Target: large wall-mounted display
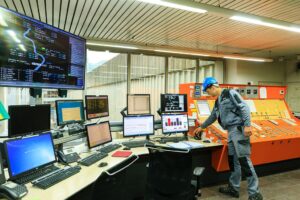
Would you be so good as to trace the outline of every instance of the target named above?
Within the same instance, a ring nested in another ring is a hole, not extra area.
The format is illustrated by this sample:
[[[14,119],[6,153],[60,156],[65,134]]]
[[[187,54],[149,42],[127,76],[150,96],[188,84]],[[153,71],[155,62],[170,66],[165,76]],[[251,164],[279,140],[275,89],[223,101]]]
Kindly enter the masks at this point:
[[[82,38],[31,18],[9,10],[0,6],[0,86],[27,87],[50,88],[73,89],[84,89],[84,79],[86,59],[86,40]]]

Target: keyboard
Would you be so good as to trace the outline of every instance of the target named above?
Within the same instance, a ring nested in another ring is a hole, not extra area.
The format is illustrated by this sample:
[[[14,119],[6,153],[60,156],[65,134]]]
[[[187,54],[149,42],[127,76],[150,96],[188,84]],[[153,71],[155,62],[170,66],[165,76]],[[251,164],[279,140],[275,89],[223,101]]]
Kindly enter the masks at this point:
[[[45,175],[45,176],[35,180],[31,182],[33,185],[37,187],[42,189],[46,189],[56,184],[57,183],[62,181],[76,174],[80,171],[81,167],[80,166],[76,166],[72,167],[68,166],[64,168],[59,170],[56,172],[49,175]]]
[[[122,145],[123,145],[130,148],[144,147],[145,145],[146,144],[153,145],[155,144],[147,140],[139,140],[137,141],[131,141],[123,142]]]
[[[105,153],[99,152],[101,153],[96,153],[82,159],[78,161],[78,163],[85,166],[89,166],[104,158],[108,156],[108,155],[109,154]]]
[[[174,142],[186,141],[187,139],[184,137],[165,137],[160,139],[162,140],[160,141],[161,143]]]
[[[45,176],[45,175],[53,172],[59,170],[59,168],[53,165],[49,166],[36,170],[38,171],[31,172],[27,174],[25,174],[21,177],[17,179],[13,180],[13,182],[15,182],[19,184],[25,184],[43,176]]]
[[[119,144],[113,144],[106,146],[100,149],[99,151],[105,153],[109,153],[115,150],[120,148],[122,146]]]

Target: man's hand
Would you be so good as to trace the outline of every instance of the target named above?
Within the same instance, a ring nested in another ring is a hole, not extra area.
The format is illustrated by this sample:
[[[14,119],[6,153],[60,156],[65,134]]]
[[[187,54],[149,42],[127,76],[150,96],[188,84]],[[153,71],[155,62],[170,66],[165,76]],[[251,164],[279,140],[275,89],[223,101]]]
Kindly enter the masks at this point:
[[[197,118],[197,122],[199,126],[199,127],[195,129],[193,133],[195,134],[193,135],[195,135],[199,134],[202,130],[202,128],[200,127],[202,124]]]
[[[203,128],[199,127],[195,129],[193,133],[195,134],[193,135],[199,135],[197,134],[201,133],[202,129]]]
[[[244,129],[244,134],[246,137],[250,137],[252,134],[252,127],[250,126],[246,126]]]

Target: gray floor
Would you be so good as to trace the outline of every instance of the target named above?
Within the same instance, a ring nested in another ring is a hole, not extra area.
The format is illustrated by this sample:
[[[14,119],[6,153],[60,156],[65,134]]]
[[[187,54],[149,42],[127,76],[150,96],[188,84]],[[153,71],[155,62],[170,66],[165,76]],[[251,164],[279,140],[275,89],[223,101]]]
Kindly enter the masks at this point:
[[[260,190],[264,197],[264,200],[300,200],[300,170],[291,171],[272,175],[261,177],[259,178],[260,184]],[[231,198],[224,195],[217,193],[219,185],[214,187],[202,188],[202,197],[198,200],[209,200],[234,199],[238,198]],[[244,200],[248,200],[247,189],[247,185],[246,181],[242,181],[240,195],[239,199]]]

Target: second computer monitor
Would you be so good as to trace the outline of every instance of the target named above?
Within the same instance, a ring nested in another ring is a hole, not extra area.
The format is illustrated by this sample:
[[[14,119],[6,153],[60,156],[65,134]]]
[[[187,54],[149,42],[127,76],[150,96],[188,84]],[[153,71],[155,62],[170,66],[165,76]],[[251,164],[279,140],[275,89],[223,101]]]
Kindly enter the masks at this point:
[[[138,115],[134,116],[127,116],[123,118],[123,133],[124,137],[144,136],[153,135],[154,135],[154,116],[152,115]]]
[[[151,113],[150,104],[150,94],[128,94],[127,97],[127,114],[130,115],[134,115],[149,114]]]
[[[89,147],[90,148],[105,144],[112,141],[112,137],[110,127],[110,125],[108,121],[104,122],[102,122],[98,124],[90,124],[86,126],[87,132],[87,139]]]
[[[162,130],[163,134],[179,133],[183,133],[188,132],[189,128],[188,123],[188,118],[187,114],[162,114]]]
[[[57,100],[56,103],[57,123],[59,126],[68,124],[73,123],[83,122],[84,120],[84,112],[83,101],[81,100]]]
[[[12,105],[8,107],[8,111],[10,116],[10,118],[8,121],[8,136],[10,137],[19,136],[32,133],[46,131],[51,129],[50,126],[50,104],[40,104],[42,105],[37,105],[33,106],[29,105]]]
[[[94,96],[90,95],[86,95],[85,97],[86,111],[86,117],[88,120],[102,117],[106,117],[109,116],[109,111],[108,96],[106,95]]]
[[[187,95],[185,94],[161,94],[161,112],[171,113],[178,112],[187,112]]]

